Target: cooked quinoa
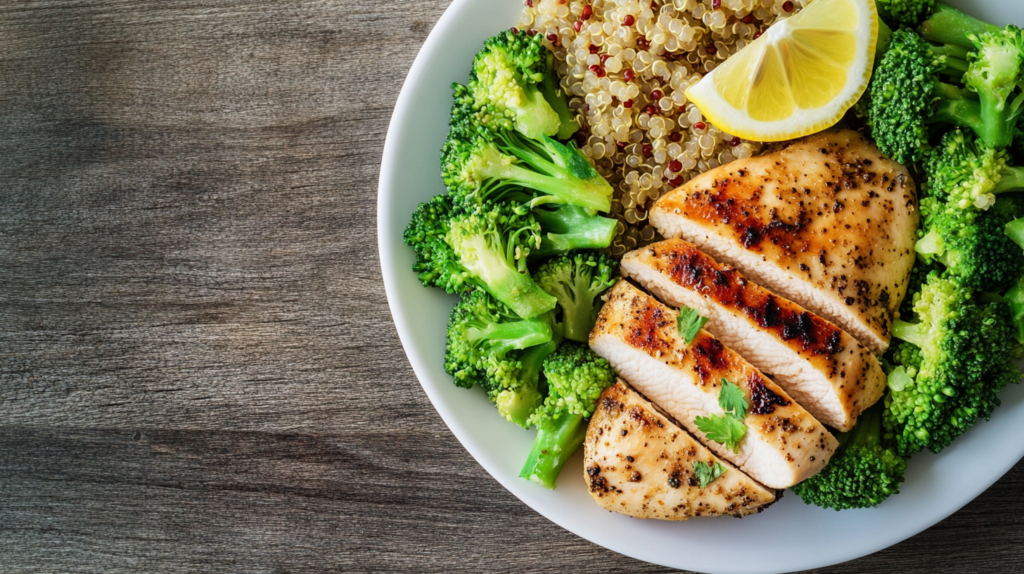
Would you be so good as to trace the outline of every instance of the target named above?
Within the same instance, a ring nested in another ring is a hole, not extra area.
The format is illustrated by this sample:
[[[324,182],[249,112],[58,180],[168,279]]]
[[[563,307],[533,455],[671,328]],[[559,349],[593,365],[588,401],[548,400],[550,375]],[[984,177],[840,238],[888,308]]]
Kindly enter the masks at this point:
[[[778,18],[791,15],[811,0],[527,0],[517,28],[544,35],[546,45],[554,52],[561,86],[570,97],[570,106],[583,127],[575,137],[581,150],[616,190],[610,214],[619,221],[619,229],[611,249],[615,256],[656,239],[656,231],[647,220],[647,209],[662,193],[680,185],[696,175],[737,158],[747,158],[760,152],[761,144],[732,136],[711,125],[684,95],[686,88],[755,38]]]

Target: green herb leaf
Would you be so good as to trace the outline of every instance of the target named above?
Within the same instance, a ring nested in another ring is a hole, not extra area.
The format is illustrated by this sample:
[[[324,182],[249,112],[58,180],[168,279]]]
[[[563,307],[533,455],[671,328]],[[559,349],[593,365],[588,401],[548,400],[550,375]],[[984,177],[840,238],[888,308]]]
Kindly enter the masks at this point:
[[[749,406],[745,398],[744,392],[736,385],[723,378],[721,379],[722,385],[719,396],[719,405],[728,413],[741,420],[746,416]]]
[[[707,417],[695,417],[695,423],[698,429],[705,434],[708,439],[720,443],[733,452],[738,452],[738,446],[747,429],[743,422],[731,415],[712,415]]]
[[[700,488],[704,488],[727,471],[727,468],[716,461],[713,465],[702,461],[693,462],[694,472],[699,484]]]
[[[677,328],[680,335],[687,344],[691,343],[701,329],[707,322],[709,318],[701,316],[695,309],[683,306],[680,310],[677,320]]]

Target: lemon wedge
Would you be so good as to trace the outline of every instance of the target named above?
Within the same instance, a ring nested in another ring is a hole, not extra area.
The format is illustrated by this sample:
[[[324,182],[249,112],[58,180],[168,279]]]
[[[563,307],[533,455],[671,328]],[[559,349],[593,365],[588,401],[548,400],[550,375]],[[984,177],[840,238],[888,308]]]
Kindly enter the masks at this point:
[[[782,141],[818,132],[836,123],[864,92],[870,80],[878,30],[878,19],[874,0],[816,0],[794,16],[777,22],[764,33],[686,90],[685,94],[714,125],[728,133],[746,139],[762,141]]]

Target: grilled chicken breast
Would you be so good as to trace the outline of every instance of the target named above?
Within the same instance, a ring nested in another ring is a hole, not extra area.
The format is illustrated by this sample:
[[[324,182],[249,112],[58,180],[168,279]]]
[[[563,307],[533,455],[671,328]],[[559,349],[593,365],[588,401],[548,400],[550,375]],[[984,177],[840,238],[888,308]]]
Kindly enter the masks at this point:
[[[839,325],[876,353],[885,351],[890,341],[892,320],[906,291],[918,223],[917,199],[914,182],[905,168],[883,157],[873,144],[853,130],[830,130],[801,139],[774,153],[735,161],[704,173],[660,198],[650,212],[650,220],[664,237],[683,237],[720,261],[731,264],[758,283]]]
[[[774,383],[708,333],[702,330],[688,345],[678,334],[677,312],[621,279],[605,296],[606,302],[590,335],[590,348],[608,360],[619,375],[680,423],[719,456],[735,465],[756,480],[771,488],[787,488],[818,472],[827,462],[838,444],[824,427]],[[708,440],[694,422],[698,416],[721,416],[724,412],[717,401],[723,378],[743,389],[750,407],[743,421],[746,431],[735,453],[719,443]]]
[[[620,380],[603,393],[588,427],[585,442],[585,476],[591,496],[604,508],[633,517],[672,520],[685,520],[693,517],[727,515],[741,516],[759,512],[775,499],[775,494],[711,452],[685,431],[662,415],[646,400]],[[728,470],[702,488],[695,473],[694,463],[719,464]]]
[[[873,353],[835,325],[750,281],[736,270],[720,264],[688,242],[678,239],[670,239],[627,253],[619,265],[623,274],[634,279],[668,305],[675,307],[687,306],[697,310],[709,319],[704,328],[761,371],[767,373],[797,402],[821,422],[844,432],[851,429],[860,413],[880,399],[885,385],[885,376]]]

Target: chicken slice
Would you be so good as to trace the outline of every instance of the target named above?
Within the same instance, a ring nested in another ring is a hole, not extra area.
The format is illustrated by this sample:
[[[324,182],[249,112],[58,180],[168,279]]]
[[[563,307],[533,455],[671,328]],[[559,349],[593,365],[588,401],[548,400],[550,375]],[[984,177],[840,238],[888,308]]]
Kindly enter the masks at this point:
[[[622,279],[606,293],[606,302],[590,335],[590,346],[595,353],[607,359],[622,378],[679,422],[719,456],[732,463],[769,488],[787,488],[813,475],[825,465],[837,446],[837,442],[822,425],[770,380],[707,332],[702,330],[688,345],[680,336],[677,327],[677,312]],[[708,440],[695,423],[696,417],[721,415],[725,412],[717,402],[723,379],[742,388],[750,406],[743,421],[746,431],[734,452],[717,442]]]
[[[736,270],[720,264],[688,242],[678,239],[670,239],[627,253],[619,265],[623,274],[634,279],[671,307],[692,307],[709,319],[704,328],[762,372],[768,373],[797,402],[821,422],[843,432],[851,429],[862,411],[876,402],[882,395],[887,380],[874,354],[833,324],[789,301],[772,293],[748,280]]]
[[[891,337],[891,325],[906,290],[915,255],[913,250],[918,226],[917,198],[914,183],[905,167],[883,157],[873,144],[853,130],[831,130],[803,138],[774,153],[730,162],[699,176],[660,198],[650,211],[650,220],[664,237],[683,237],[720,261],[733,265],[754,281],[837,324],[875,352],[885,352]]]
[[[638,518],[653,518],[669,520],[686,520],[693,517],[727,515],[742,516],[756,513],[775,500],[775,494],[711,452],[685,431],[661,414],[646,400],[620,380],[603,393],[588,427],[585,442],[585,476],[591,496],[605,509]],[[695,473],[695,463],[705,464],[712,469],[716,463],[726,471],[702,488]]]

